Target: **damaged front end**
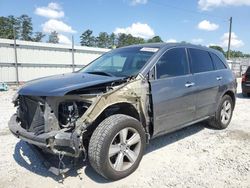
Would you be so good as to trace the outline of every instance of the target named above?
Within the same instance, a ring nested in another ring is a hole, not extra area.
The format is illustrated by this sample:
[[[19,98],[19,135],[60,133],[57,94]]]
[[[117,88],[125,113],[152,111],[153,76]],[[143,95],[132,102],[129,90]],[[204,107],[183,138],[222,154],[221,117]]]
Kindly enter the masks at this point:
[[[86,101],[77,96],[49,97],[27,96],[23,95],[19,95],[14,102],[17,109],[17,113],[13,115],[9,123],[9,127],[12,133],[18,137],[47,151],[51,151],[56,154],[64,154],[69,156],[78,157],[81,152],[85,150],[82,144],[81,137],[83,130],[80,129],[80,127],[76,127],[76,123],[77,119],[83,115],[91,104],[89,101]]]
[[[149,96],[149,86],[147,81],[141,75],[136,78],[128,78],[89,87],[81,88],[69,91],[62,96],[32,96],[19,94],[14,103],[17,108],[17,113],[13,115],[9,123],[9,127],[12,133],[21,139],[26,141],[31,144],[35,145],[45,150],[59,155],[61,154],[78,158],[83,153],[86,158],[86,148],[91,134],[102,118],[99,117],[105,118],[115,113],[123,113],[119,106],[121,104],[132,107],[125,110],[128,115],[135,115],[137,119],[141,122],[145,129],[145,133],[148,135],[149,131],[148,126],[150,123],[149,113],[150,109]]]

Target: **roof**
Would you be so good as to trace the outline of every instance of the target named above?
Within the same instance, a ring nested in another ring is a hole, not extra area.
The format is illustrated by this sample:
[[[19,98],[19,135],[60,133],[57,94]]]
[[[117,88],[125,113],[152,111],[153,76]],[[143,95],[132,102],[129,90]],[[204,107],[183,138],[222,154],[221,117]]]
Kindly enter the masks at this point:
[[[215,53],[220,56],[221,56],[225,57],[224,56],[220,51],[204,46],[200,45],[196,45],[189,43],[167,43],[161,42],[163,43],[148,43],[133,45],[128,46],[124,47],[121,48],[138,47],[143,47],[160,48],[158,49],[164,48],[179,47],[194,48],[201,49]]]
[[[188,43],[167,43],[161,42],[163,43],[148,43],[140,44],[132,45],[124,47],[122,48],[131,47],[149,47],[156,48],[171,47],[177,46],[182,47],[188,47],[199,48],[208,50],[209,49],[210,51],[210,48],[209,48],[205,46],[200,45],[196,45]]]

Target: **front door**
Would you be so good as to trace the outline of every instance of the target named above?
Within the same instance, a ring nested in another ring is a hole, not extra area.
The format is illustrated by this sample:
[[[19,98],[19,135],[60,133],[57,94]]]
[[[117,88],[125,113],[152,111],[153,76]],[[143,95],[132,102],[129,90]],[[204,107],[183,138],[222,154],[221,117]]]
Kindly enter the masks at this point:
[[[158,61],[156,65],[156,78],[150,81],[153,106],[154,126],[154,135],[156,135],[174,130],[187,123],[192,121],[194,118],[195,105],[193,92],[194,80],[193,75],[190,74],[187,58],[186,52],[186,48],[173,48],[166,51],[163,55]]]

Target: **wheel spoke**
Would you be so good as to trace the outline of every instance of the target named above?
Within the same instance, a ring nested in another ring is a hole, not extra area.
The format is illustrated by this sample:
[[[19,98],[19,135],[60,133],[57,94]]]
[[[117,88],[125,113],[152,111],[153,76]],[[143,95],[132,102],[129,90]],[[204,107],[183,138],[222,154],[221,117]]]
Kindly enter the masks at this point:
[[[134,133],[130,139],[128,140],[127,141],[127,145],[130,146],[131,146],[139,142],[140,142],[140,135],[138,133]]]
[[[117,143],[116,145],[111,145],[109,149],[109,157],[111,157],[118,153],[119,153],[120,149],[120,147]]]
[[[223,123],[225,120],[225,114],[223,113],[221,119]]]
[[[225,113],[225,120],[228,120],[230,117],[229,113]]]
[[[225,107],[226,112],[227,111],[231,108],[231,104],[228,102]]]
[[[222,115],[226,112],[225,111],[223,108],[221,111],[221,115]]]
[[[126,143],[125,142],[127,138],[128,130],[129,129],[125,128],[121,130],[119,134],[120,138],[120,142],[122,143]]]
[[[117,157],[114,165],[115,170],[119,170],[118,171],[122,169],[124,156],[122,152],[120,152]]]
[[[134,163],[135,162],[137,158],[137,154],[133,151],[129,149],[126,151],[126,156],[127,156],[130,162]]]

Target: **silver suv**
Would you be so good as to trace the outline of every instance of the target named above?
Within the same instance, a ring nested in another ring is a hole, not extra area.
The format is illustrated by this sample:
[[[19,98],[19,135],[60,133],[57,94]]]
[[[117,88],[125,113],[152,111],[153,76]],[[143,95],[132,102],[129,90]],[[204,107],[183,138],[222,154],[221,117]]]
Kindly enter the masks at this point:
[[[9,126],[11,132],[19,138],[57,155],[65,155],[77,158],[83,155],[88,156],[91,166],[100,174],[106,178],[116,180],[129,175],[137,168],[142,158],[146,144],[151,139],[204,120],[217,129],[225,129],[230,122],[235,104],[236,81],[223,56],[220,52],[204,47],[187,44],[147,44],[124,47],[110,51],[80,70],[76,72],[39,79],[29,82],[18,91],[13,101],[18,110],[10,119]]]

